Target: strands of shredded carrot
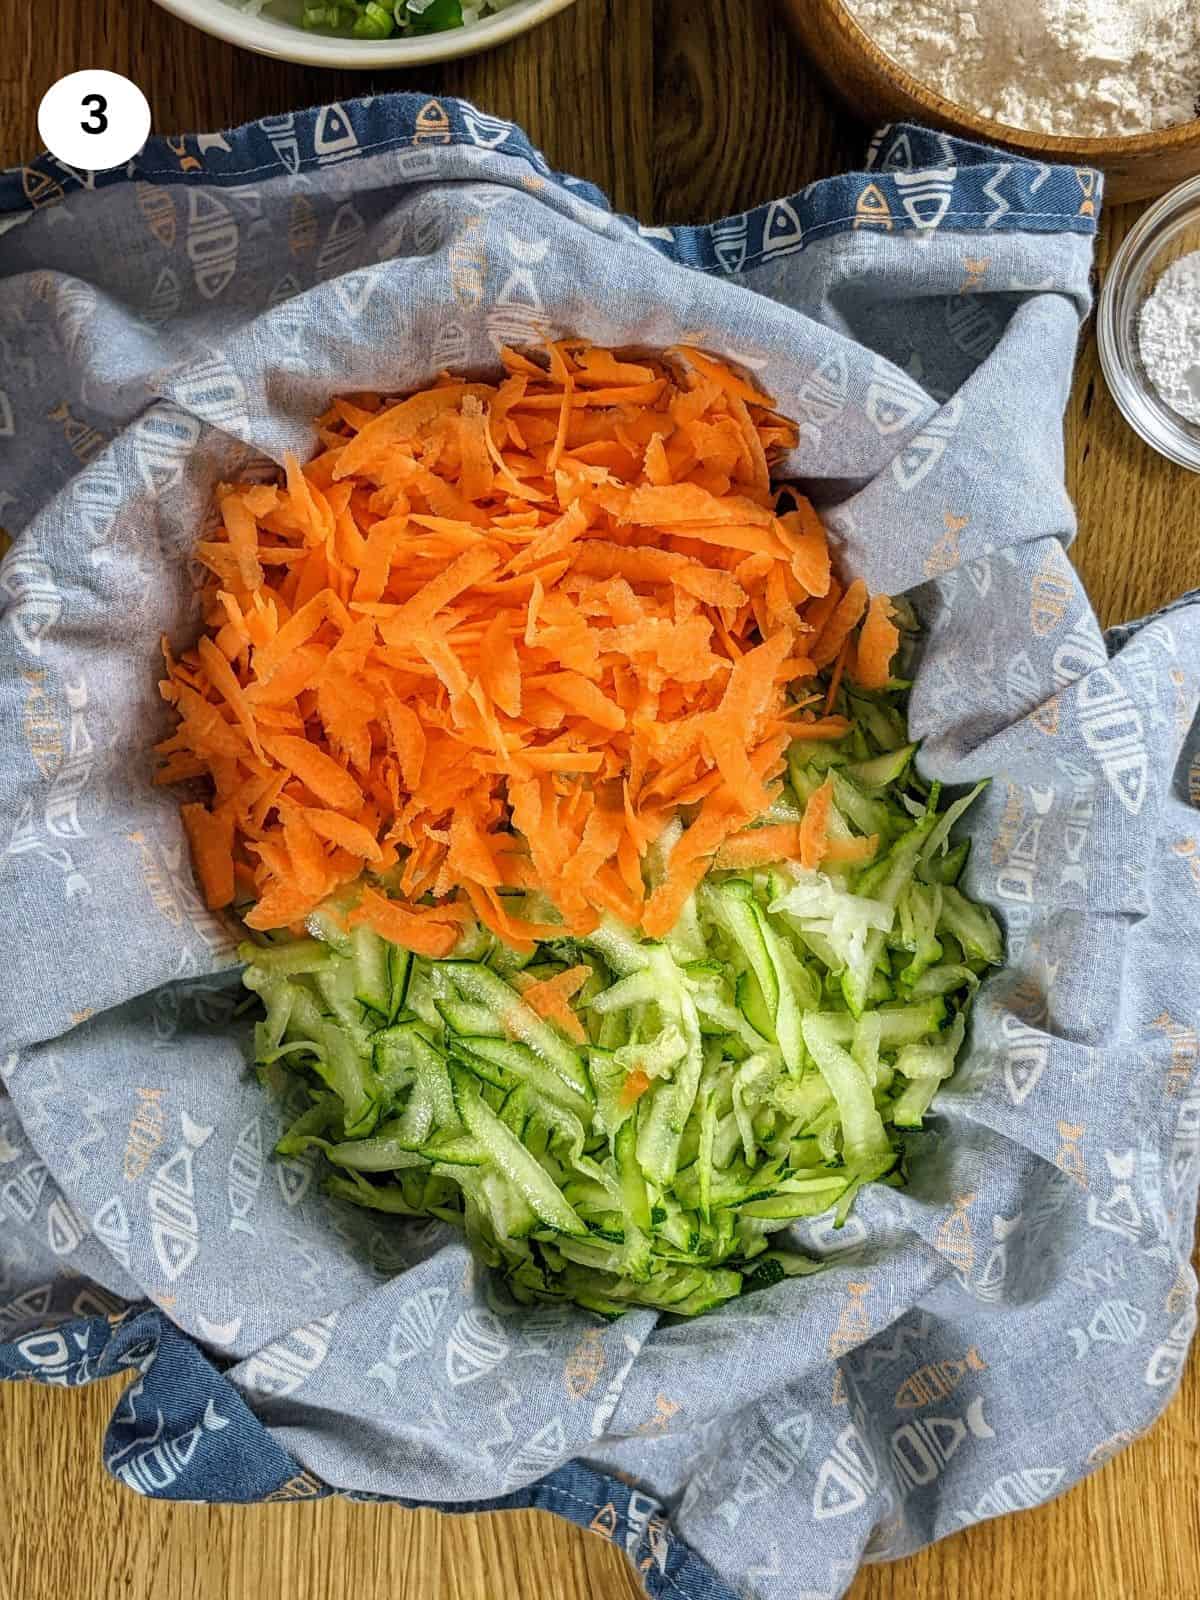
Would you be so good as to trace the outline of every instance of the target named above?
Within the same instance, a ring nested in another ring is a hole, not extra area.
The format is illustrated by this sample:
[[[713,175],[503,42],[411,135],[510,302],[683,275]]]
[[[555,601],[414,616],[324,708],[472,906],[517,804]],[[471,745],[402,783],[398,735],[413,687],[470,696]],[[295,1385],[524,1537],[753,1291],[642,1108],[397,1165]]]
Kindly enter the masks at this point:
[[[304,468],[290,457],[282,483],[220,486],[221,527],[197,549],[211,576],[203,598],[206,636],[175,660],[167,646],[163,694],[180,721],[161,746],[160,782],[209,777],[210,801],[183,808],[199,880],[213,908],[253,890],[252,928],[290,926],[368,870],[352,919],[432,956],[451,949],[462,921],[473,916],[518,946],[561,930],[512,895],[540,889],[569,929],[586,933],[605,909],[662,935],[713,862],[748,864],[771,841],[812,859],[828,846],[818,808],[797,828],[736,837],[772,802],[792,739],[840,739],[848,724],[791,687],[832,662],[865,687],[886,685],[897,636],[887,601],[834,579],[821,519],[795,492],[778,513],[768,475],[797,432],[755,388],[716,358],[689,350],[633,360],[571,340],[550,347],[548,363],[505,350],[505,377],[494,385],[441,377],[428,389],[395,403],[364,395],[336,401],[319,423],[324,450]],[[689,823],[648,901],[640,862],[678,813]],[[564,988],[543,986],[530,1000],[560,1022],[570,1011]]]

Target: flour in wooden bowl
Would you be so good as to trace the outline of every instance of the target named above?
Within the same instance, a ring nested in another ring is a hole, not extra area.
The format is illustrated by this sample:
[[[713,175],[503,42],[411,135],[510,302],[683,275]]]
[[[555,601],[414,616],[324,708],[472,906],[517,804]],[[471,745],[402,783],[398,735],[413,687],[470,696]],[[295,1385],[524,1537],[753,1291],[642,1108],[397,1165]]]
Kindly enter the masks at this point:
[[[852,15],[900,67],[948,100],[1013,128],[1076,137],[1124,136],[1171,127],[1196,117],[1200,83],[1200,9],[1195,0],[846,0]]]

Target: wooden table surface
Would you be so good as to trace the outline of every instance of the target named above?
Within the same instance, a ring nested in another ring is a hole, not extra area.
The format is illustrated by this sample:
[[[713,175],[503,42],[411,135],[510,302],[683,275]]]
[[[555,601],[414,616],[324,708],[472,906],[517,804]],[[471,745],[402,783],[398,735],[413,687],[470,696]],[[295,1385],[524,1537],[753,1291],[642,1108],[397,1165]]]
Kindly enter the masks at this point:
[[[394,87],[460,94],[522,124],[555,166],[596,181],[624,209],[654,224],[693,221],[743,209],[859,160],[865,136],[830,103],[767,0],[583,0],[532,35],[486,56],[410,74],[335,74],[265,61],[203,37],[142,0],[7,0],[0,74],[0,167],[35,153],[37,100],[56,77],[86,65],[118,70],[141,84],[160,133],[213,129],[307,104]],[[99,1459],[100,1434],[121,1386],[114,1380],[81,1393],[0,1384],[0,1501],[7,1530],[0,1565],[0,1600],[226,1600],[232,1594],[308,1598],[342,1593],[361,1600],[625,1600],[639,1593],[621,1555],[603,1541],[539,1513],[457,1518],[336,1502],[248,1509],[177,1506],[140,1500],[105,1477]],[[897,1600],[982,1593],[1019,1600],[1191,1600],[1200,1593],[1200,1367],[1193,1360],[1181,1392],[1153,1432],[1092,1479],[1047,1507],[972,1529],[909,1561],[865,1572],[851,1590],[852,1600]],[[1200,583],[1200,480],[1156,457],[1127,430],[1106,392],[1089,328],[1068,413],[1068,472],[1081,519],[1074,556],[1105,622],[1139,614]],[[1138,213],[1130,206],[1107,215],[1099,251],[1100,271]]]

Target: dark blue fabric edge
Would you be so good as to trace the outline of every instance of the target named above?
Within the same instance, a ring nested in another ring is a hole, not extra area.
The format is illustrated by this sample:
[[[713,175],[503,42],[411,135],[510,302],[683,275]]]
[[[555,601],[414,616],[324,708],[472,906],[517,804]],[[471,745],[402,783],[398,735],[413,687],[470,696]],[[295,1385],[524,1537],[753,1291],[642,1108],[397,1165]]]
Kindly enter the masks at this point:
[[[156,1499],[248,1504],[329,1498],[337,1493],[286,1451],[206,1353],[156,1307],[143,1302],[107,1316],[77,1316],[0,1342],[0,1379],[75,1388],[124,1372],[131,1377],[105,1432],[102,1455],[106,1471],[139,1494]],[[343,1498],[453,1513],[538,1509],[561,1516],[622,1548],[653,1600],[739,1600],[735,1592],[672,1529],[659,1503],[633,1486],[574,1462],[509,1495],[472,1501],[437,1502],[346,1491]]]
[[[745,273],[836,234],[863,231],[924,235],[944,227],[956,230],[1096,233],[1103,180],[1096,170],[1039,163],[914,125],[898,124],[882,128],[872,143],[865,170],[821,180],[796,193],[710,223],[662,228],[641,227],[634,218],[619,218],[642,241],[675,263],[713,274]],[[365,155],[415,149],[460,146],[490,150],[526,163],[537,176],[612,216],[610,202],[593,184],[553,171],[522,130],[463,101],[405,92],[329,104],[258,120],[218,134],[156,136],[124,167],[93,175],[67,167],[46,153],[0,174],[0,216],[61,204],[70,194],[127,183],[236,185],[254,179],[294,176]]]
[[[1146,626],[1183,609],[1200,604],[1200,587],[1185,592],[1173,600],[1140,618],[1112,625],[1104,631],[1104,638],[1111,652],[1119,649]]]

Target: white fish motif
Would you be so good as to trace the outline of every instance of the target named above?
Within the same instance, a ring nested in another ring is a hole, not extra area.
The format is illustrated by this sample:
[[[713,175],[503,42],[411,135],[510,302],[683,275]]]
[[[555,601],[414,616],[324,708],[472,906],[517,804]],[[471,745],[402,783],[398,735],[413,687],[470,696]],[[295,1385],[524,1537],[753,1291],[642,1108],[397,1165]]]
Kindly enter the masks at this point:
[[[156,1171],[147,1189],[146,1201],[152,1224],[151,1238],[158,1263],[169,1282],[175,1282],[193,1263],[199,1253],[199,1226],[194,1200],[194,1164],[196,1154],[210,1138],[215,1129],[197,1124],[185,1113],[181,1113],[182,1144]]]
[[[520,1309],[521,1315],[518,1327],[521,1342],[517,1351],[518,1358],[549,1356],[561,1353],[564,1330],[572,1320],[566,1307],[556,1305],[534,1306]]]
[[[992,1224],[994,1244],[987,1256],[977,1278],[971,1286],[972,1290],[978,1298],[985,1300],[1002,1300],[1009,1272],[1009,1240],[1019,1233],[1024,1222],[1023,1212],[1018,1212],[1013,1218],[1007,1218],[1000,1214],[993,1215]]]
[[[18,1356],[37,1372],[39,1382],[61,1386],[76,1386],[89,1382],[93,1374],[91,1361],[87,1353],[90,1340],[90,1330],[85,1327],[81,1330],[42,1329],[16,1339],[14,1343]]]
[[[622,1336],[626,1352],[626,1358],[614,1372],[605,1393],[594,1408],[590,1431],[592,1439],[600,1439],[610,1423],[619,1403],[624,1384],[640,1351],[640,1343],[624,1332]]]
[[[515,1490],[545,1475],[560,1464],[566,1451],[565,1434],[561,1418],[555,1417],[523,1444],[510,1460],[505,1470],[503,1482],[506,1491]]]
[[[187,211],[186,253],[191,263],[196,286],[203,299],[215,300],[235,278],[239,245],[239,227],[229,208],[211,187],[199,188],[186,189]]]
[[[850,1423],[839,1433],[833,1450],[825,1459],[819,1468],[813,1494],[812,1507],[815,1520],[822,1521],[846,1515],[865,1504],[867,1496],[879,1486],[880,1476],[877,1458],[861,1426],[864,1417],[860,1411],[856,1421]]]
[[[21,644],[34,656],[40,656],[42,643],[62,615],[63,601],[51,568],[43,559],[36,545],[28,538],[11,550],[5,561],[0,582],[0,592],[9,595],[14,603],[6,609],[6,615]]]
[[[132,1233],[128,1214],[121,1196],[114,1194],[97,1209],[92,1218],[93,1232],[100,1243],[128,1270],[131,1262],[131,1243]]]
[[[368,1375],[380,1381],[394,1394],[398,1393],[400,1369],[404,1364],[433,1347],[439,1322],[449,1297],[449,1290],[441,1286],[436,1286],[421,1291],[404,1302],[392,1327],[386,1359],[370,1367]]]
[[[998,1478],[970,1509],[962,1509],[955,1513],[955,1520],[964,1526],[1018,1510],[1031,1508],[1050,1498],[1063,1481],[1067,1471],[1064,1467],[1051,1466],[1027,1468],[1005,1474]]]
[[[249,428],[245,385],[220,352],[211,352],[193,362],[171,378],[167,393],[183,408],[213,425],[241,435]]]
[[[506,1359],[511,1347],[501,1324],[493,1313],[480,1309],[469,1309],[459,1316],[448,1338],[445,1350],[445,1371],[450,1383],[456,1387],[476,1382]]]
[[[1190,1306],[1172,1326],[1167,1338],[1151,1355],[1144,1374],[1144,1383],[1151,1388],[1163,1388],[1173,1385],[1181,1375],[1187,1356],[1191,1338],[1196,1326],[1196,1311],[1194,1306]]]
[[[315,1152],[306,1152],[301,1156],[282,1158],[274,1163],[275,1174],[280,1193],[287,1207],[292,1210],[302,1201],[311,1188],[315,1171]]]
[[[810,1412],[802,1412],[780,1420],[749,1452],[733,1492],[718,1508],[718,1513],[731,1529],[736,1528],[745,1508],[790,1482],[802,1465],[811,1440],[812,1420]]]
[[[228,1375],[240,1387],[268,1398],[290,1395],[303,1386],[321,1366],[328,1355],[339,1313],[334,1312],[294,1330],[261,1350]]]
[[[335,213],[327,234],[318,250],[315,269],[317,278],[321,279],[342,271],[358,254],[366,235],[366,223],[351,202],[346,202],[339,206]]]
[[[105,1116],[106,1110],[104,1103],[95,1097],[87,1088],[76,1091],[77,1113],[86,1124],[84,1130],[73,1139],[67,1151],[70,1166],[60,1174],[63,1185],[73,1188],[91,1171],[91,1158],[85,1153],[104,1143],[106,1132]]]
[[[181,478],[184,468],[200,439],[202,423],[175,405],[160,402],[148,410],[129,429],[126,436],[132,445],[139,472],[145,487],[154,497],[175,487]],[[189,195],[193,196],[199,191],[189,190]]]
[[[1008,709],[1015,712],[1022,712],[1035,705],[1045,696],[1042,682],[1027,651],[1021,649],[1010,658],[1005,670],[1005,684]]]
[[[890,1456],[902,1497],[906,1497],[914,1489],[934,1482],[967,1438],[990,1440],[996,1436],[984,1418],[982,1397],[977,1397],[968,1406],[964,1416],[926,1416],[912,1419],[893,1431],[890,1444]]]
[[[231,1215],[229,1232],[241,1232],[256,1236],[256,1230],[248,1219],[254,1207],[262,1184],[265,1165],[261,1121],[256,1114],[239,1131],[227,1166],[227,1198]]]
[[[11,1301],[0,1307],[0,1335],[6,1335],[23,1323],[39,1320],[49,1309],[53,1296],[53,1283],[45,1283],[28,1289]]]
[[[35,1158],[25,1164],[17,1175],[0,1187],[0,1198],[18,1221],[28,1225],[35,1214],[49,1178],[48,1170],[43,1162]]]
[[[370,302],[376,290],[384,287],[386,282],[385,268],[381,266],[344,274],[333,281],[333,288],[336,297],[352,322],[358,321]]]
[[[132,1455],[111,1470],[132,1489],[142,1495],[160,1494],[176,1482],[191,1461],[205,1433],[219,1432],[229,1425],[230,1419],[221,1415],[211,1399],[199,1423],[171,1439],[161,1439]],[[158,1416],[160,1430],[162,1425],[161,1411]]]
[[[88,1231],[87,1225],[62,1194],[57,1194],[51,1202],[47,1212],[47,1244],[54,1255],[61,1257],[71,1254],[83,1240]]]
[[[1120,1153],[1105,1149],[1104,1158],[1112,1184],[1108,1198],[1102,1203],[1095,1193],[1090,1193],[1087,1202],[1087,1220],[1092,1227],[1115,1233],[1131,1240],[1137,1240],[1140,1236],[1143,1224],[1142,1213],[1134,1196],[1132,1182],[1136,1173],[1136,1157],[1133,1149]]]
[[[1193,1180],[1197,1162],[1200,1158],[1200,1088],[1183,1098],[1172,1143],[1169,1165],[1169,1181],[1174,1194],[1181,1194]]]

